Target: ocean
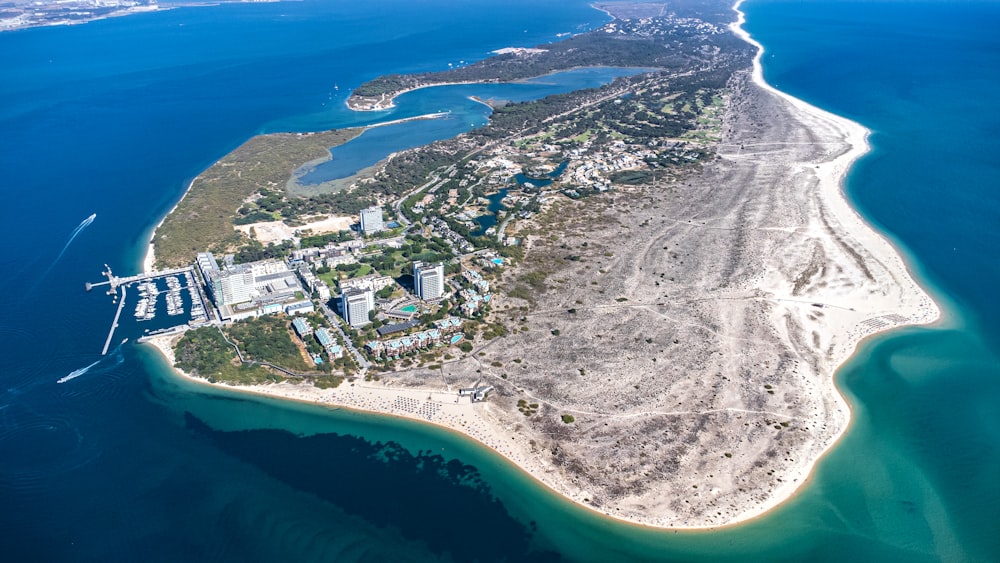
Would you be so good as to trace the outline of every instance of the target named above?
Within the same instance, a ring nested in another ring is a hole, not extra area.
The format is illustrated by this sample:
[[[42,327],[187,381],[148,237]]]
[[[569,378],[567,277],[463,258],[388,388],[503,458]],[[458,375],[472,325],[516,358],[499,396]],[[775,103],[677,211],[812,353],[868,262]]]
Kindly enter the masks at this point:
[[[195,175],[252,135],[263,132],[319,130],[344,123],[343,102],[351,88],[379,74],[443,69],[484,57],[495,48],[533,45],[597,26],[607,18],[583,2],[527,1],[337,3],[312,1],[185,8],[64,27],[0,33],[0,178],[3,186],[0,315],[0,551],[8,561],[487,560],[760,560],[1000,560],[1000,353],[1000,167],[999,162],[1000,100],[1000,5],[987,2],[941,2],[749,0],[747,29],[765,46],[764,75],[776,87],[871,128],[873,151],[856,165],[845,188],[858,210],[901,248],[915,274],[946,309],[940,326],[897,330],[865,342],[836,378],[853,409],[853,425],[794,499],[751,523],[717,530],[681,532],[646,529],[609,521],[569,504],[482,447],[444,431],[401,420],[215,392],[173,378],[156,351],[130,343],[99,356],[114,310],[109,297],[82,291],[107,262],[120,274],[139,270],[150,232]],[[441,104],[414,91],[415,105],[369,119],[392,119]],[[96,362],[90,369],[62,385],[56,380]]]

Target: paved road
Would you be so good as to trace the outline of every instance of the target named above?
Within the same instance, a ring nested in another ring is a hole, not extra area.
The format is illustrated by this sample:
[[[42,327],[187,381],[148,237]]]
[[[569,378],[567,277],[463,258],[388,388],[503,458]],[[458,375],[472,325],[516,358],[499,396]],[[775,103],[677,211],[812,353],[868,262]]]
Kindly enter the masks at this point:
[[[340,317],[325,303],[321,303],[321,309],[333,327],[343,338],[345,346],[352,355],[356,363],[360,369],[359,376],[363,377],[371,366],[370,362],[368,362],[355,346],[351,340],[344,331],[340,328]]]

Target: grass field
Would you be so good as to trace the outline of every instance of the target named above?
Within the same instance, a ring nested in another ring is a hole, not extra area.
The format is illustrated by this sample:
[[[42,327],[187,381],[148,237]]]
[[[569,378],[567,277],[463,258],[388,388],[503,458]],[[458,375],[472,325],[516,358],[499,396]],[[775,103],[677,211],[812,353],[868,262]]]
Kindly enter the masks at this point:
[[[220,251],[238,244],[241,236],[233,229],[233,219],[244,200],[262,189],[282,189],[295,169],[305,163],[328,155],[329,148],[342,144],[360,134],[361,129],[344,129],[312,134],[273,134],[254,137],[214,164],[195,179],[184,197],[156,231],[154,238],[156,267],[176,267],[192,263],[197,252],[208,250]]]

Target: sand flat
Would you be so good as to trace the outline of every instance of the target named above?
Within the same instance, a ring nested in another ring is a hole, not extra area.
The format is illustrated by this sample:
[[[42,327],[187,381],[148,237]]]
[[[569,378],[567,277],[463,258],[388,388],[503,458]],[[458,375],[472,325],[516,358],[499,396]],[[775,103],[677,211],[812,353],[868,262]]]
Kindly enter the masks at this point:
[[[913,280],[898,252],[854,211],[842,195],[842,181],[851,164],[867,150],[865,128],[778,92],[763,83],[758,55],[752,71],[740,73],[730,83],[717,158],[693,176],[668,184],[622,189],[583,201],[560,200],[547,212],[517,226],[528,250],[524,264],[507,272],[499,287],[511,287],[526,273],[544,271],[544,282],[529,301],[499,296],[493,310],[512,332],[434,370],[418,369],[381,375],[384,381],[322,390],[300,385],[274,384],[241,390],[410,418],[450,428],[489,446],[559,493],[602,514],[636,523],[673,528],[717,527],[754,518],[790,497],[805,482],[817,460],[837,441],[849,424],[849,407],[834,387],[834,373],[864,337],[899,326],[932,323],[940,317],[939,307]],[[456,389],[478,380],[497,386],[487,403],[472,405],[457,397]],[[520,400],[539,406],[526,415],[517,407]],[[169,342],[153,340],[171,361]],[[579,259],[564,261],[567,245]]]

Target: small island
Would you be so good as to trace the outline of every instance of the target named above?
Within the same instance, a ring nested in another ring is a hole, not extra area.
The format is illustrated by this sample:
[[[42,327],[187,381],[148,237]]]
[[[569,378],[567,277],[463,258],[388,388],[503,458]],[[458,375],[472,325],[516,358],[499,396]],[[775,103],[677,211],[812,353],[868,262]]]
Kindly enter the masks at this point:
[[[771,89],[762,80],[756,48],[723,2],[702,2],[673,13],[659,4],[601,4],[614,19],[599,29],[537,48],[507,50],[478,63],[445,72],[383,77],[361,86],[348,103],[356,110],[384,109],[402,92],[431,85],[518,80],[583,66],[608,65],[650,69],[603,86],[521,103],[494,102],[490,124],[454,138],[396,154],[363,173],[307,193],[297,188],[300,169],[329,157],[329,148],[359,135],[361,130],[257,136],[202,173],[154,234],[145,269],[189,268],[209,304],[203,319],[148,339],[185,378],[253,393],[399,416],[447,427],[483,443],[566,497],[607,516],[659,527],[715,527],[753,518],[791,496],[806,480],[815,462],[847,428],[850,410],[833,385],[833,373],[865,337],[897,326],[932,322],[940,316],[936,304],[914,283],[898,253],[849,206],[839,187],[850,165],[867,150],[866,129]]]

